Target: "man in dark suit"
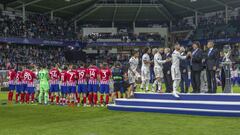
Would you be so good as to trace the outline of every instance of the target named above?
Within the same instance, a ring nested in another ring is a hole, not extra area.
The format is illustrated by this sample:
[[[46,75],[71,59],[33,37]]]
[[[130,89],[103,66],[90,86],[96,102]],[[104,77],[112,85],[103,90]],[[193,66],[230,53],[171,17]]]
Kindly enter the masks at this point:
[[[171,73],[171,66],[172,64],[170,60],[169,62],[167,62],[163,64],[163,68],[164,80],[166,88],[166,93],[171,93],[173,89]],[[171,57],[170,48],[165,48],[163,58],[163,60],[170,59],[171,59]]]
[[[200,43],[198,42],[194,42],[192,46],[193,48],[192,55],[190,63],[191,67],[191,79],[192,83],[193,93],[200,93],[200,84],[201,86],[200,78],[202,67],[202,57],[203,53],[201,49],[198,47],[200,47]]]
[[[189,82],[188,76],[189,64],[189,62],[190,64],[189,59],[182,59],[180,60],[180,64],[181,80],[180,84],[181,92],[182,93],[188,93],[190,81]],[[183,56],[185,56],[186,55],[185,48],[183,47],[180,48],[181,54]]]
[[[219,55],[218,50],[214,48],[214,43],[213,41],[209,41],[207,45],[208,49],[206,60],[207,73],[208,87],[208,93],[216,93],[217,88],[216,79],[216,71],[219,64]]]

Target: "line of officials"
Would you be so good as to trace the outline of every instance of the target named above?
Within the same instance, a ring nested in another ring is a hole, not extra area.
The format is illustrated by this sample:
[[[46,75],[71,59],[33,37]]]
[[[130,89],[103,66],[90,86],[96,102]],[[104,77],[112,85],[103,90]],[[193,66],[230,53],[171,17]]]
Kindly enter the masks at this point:
[[[187,59],[183,60],[180,61],[181,81],[180,85],[181,87],[181,92],[183,93],[187,93],[190,85],[190,79],[192,85],[193,93],[198,93],[202,92],[204,85],[207,93],[216,93],[217,89],[216,74],[217,69],[219,68],[220,58],[219,51],[215,48],[214,47],[214,42],[210,40],[207,44],[207,49],[202,50],[200,47],[200,43],[198,42],[193,42],[192,47],[192,55],[191,59]],[[166,91],[166,92],[171,93],[173,88],[172,88],[171,67],[171,62],[167,62],[163,65],[164,81],[165,79]],[[169,48],[165,48],[164,53],[162,53],[163,60],[166,59],[171,58],[171,52]],[[201,79],[202,77],[201,78],[202,73],[205,73],[205,78],[207,79]],[[182,51],[180,55],[186,55],[186,51]],[[189,70],[190,68],[191,75],[189,75]],[[191,78],[188,77],[190,76]]]

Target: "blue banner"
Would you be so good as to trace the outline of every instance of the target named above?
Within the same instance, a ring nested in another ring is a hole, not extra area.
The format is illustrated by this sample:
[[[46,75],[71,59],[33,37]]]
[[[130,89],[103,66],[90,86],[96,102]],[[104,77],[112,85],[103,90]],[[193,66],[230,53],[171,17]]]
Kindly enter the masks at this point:
[[[159,46],[164,45],[160,42],[90,42],[92,43],[88,43],[88,45],[97,46]]]
[[[235,43],[239,43],[240,42],[240,38],[221,38],[219,39],[205,39],[195,40],[195,41],[199,41],[201,45],[206,45],[209,40],[211,40],[216,44],[224,44]],[[192,45],[193,40],[192,42],[192,40],[185,40],[178,42],[182,45],[183,45],[187,46]]]
[[[41,39],[25,38],[12,38],[0,37],[0,42],[7,43],[24,44],[39,45],[43,45],[60,46],[67,46],[82,47],[86,45],[80,41],[74,41],[58,40],[47,40]]]

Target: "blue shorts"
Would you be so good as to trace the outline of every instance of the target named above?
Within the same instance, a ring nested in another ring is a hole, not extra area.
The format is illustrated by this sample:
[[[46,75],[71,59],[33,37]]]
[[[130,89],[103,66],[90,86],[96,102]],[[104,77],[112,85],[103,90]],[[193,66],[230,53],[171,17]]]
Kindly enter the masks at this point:
[[[22,87],[24,88],[22,88],[24,92],[27,91],[27,84],[22,84]]]
[[[15,85],[11,84],[9,84],[9,90],[15,90]]]
[[[76,86],[68,86],[68,93],[76,93]]]
[[[59,85],[57,84],[51,84],[50,87],[50,92],[59,92]]]
[[[106,93],[104,94],[109,94],[109,88],[110,90],[109,85],[110,84],[101,84],[100,87],[100,93],[102,94]]]
[[[19,93],[23,92],[23,85],[22,84],[18,84],[17,86],[16,84],[16,92]]]
[[[67,94],[68,92],[68,86],[61,86],[61,93],[63,94]]]
[[[98,91],[98,84],[89,84],[88,87],[88,92],[92,92],[97,93]]]
[[[87,84],[79,84],[78,87],[78,93],[87,93]]]
[[[120,93],[125,93],[123,85],[123,82],[117,82],[119,83],[114,83],[114,92],[116,92],[120,91]]]
[[[35,87],[27,87],[27,91],[30,95],[31,94],[35,93]]]

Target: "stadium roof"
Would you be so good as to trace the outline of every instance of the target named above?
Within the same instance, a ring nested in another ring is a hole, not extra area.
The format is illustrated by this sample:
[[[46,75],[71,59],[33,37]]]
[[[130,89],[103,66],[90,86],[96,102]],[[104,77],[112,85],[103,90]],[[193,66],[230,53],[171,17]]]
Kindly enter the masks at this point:
[[[73,21],[76,20],[83,22],[95,22],[99,21],[120,22],[132,22],[134,21],[139,22],[143,21],[160,22],[193,15],[197,12],[200,14],[203,13],[221,10],[224,10],[226,6],[231,9],[233,9],[240,6],[240,0],[1,0],[0,4],[1,3],[5,4],[7,7],[11,7],[15,9],[21,9],[23,4],[26,6],[26,10],[29,11],[47,14],[49,14],[53,11],[54,16],[62,17]]]

